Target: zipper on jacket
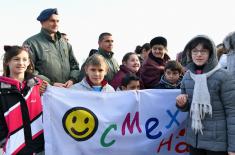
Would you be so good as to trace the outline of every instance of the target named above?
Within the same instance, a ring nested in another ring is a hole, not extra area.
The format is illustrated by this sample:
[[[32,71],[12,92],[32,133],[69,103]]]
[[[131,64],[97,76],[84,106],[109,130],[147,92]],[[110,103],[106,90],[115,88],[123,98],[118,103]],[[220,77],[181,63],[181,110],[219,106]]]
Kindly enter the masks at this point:
[[[19,83],[20,87],[20,92],[22,95],[23,88],[22,87],[22,83],[21,82]]]
[[[20,81],[19,83],[19,87],[20,91],[19,89],[20,93],[22,90],[22,85]]]

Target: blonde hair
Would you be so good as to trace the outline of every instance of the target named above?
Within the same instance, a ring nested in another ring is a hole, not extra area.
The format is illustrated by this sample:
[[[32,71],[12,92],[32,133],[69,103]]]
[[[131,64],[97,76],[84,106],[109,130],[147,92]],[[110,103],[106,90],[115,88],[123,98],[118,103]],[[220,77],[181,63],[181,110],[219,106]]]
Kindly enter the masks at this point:
[[[104,57],[102,55],[98,54],[93,54],[92,56],[88,57],[85,63],[85,69],[89,67],[88,66],[92,65],[95,66],[101,66],[103,62],[103,64],[105,64],[106,71],[108,72],[109,68]]]

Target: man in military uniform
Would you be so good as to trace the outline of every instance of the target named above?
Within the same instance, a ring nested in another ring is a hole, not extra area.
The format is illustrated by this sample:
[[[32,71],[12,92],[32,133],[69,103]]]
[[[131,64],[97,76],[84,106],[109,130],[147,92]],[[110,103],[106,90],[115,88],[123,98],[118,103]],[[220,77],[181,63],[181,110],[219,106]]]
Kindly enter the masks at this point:
[[[59,18],[58,12],[56,8],[50,8],[42,11],[37,19],[42,24],[41,32],[27,39],[23,44],[29,46],[30,50],[31,50],[35,67],[35,74],[39,76],[41,79],[45,80],[54,86],[67,88],[76,83],[79,73],[79,65],[73,53],[72,46],[63,38],[61,34],[58,30]]]

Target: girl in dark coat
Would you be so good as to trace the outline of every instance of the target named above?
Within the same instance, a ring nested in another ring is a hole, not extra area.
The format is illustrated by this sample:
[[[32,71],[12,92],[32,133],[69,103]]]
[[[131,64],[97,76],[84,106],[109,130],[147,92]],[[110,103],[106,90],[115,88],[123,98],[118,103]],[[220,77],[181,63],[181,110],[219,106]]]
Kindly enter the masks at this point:
[[[139,76],[138,73],[139,73],[140,63],[139,59],[137,55],[138,54],[132,53],[134,52],[130,52],[126,54],[125,54],[122,60],[122,65],[120,66],[120,70],[116,73],[113,79],[110,83],[110,84],[115,90],[120,86],[121,86],[122,79],[128,74],[136,74],[134,75]]]

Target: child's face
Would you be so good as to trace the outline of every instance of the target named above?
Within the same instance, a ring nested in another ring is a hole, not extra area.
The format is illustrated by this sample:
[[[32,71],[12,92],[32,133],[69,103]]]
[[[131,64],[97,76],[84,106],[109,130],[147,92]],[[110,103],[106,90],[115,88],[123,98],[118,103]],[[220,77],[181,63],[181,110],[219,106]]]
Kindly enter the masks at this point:
[[[168,69],[166,69],[164,74],[167,81],[168,81],[172,84],[176,84],[178,81],[180,77],[180,75],[179,71],[175,71]]]
[[[202,66],[207,63],[207,62],[209,58],[209,51],[208,49],[204,49],[202,44],[198,44],[196,47],[191,50],[191,54],[193,62],[198,66]]]
[[[152,47],[152,52],[153,56],[157,57],[155,58],[159,58],[163,59],[164,55],[165,55],[166,51],[165,47],[163,45],[159,45],[157,44]]]
[[[86,74],[89,78],[92,83],[97,86],[100,86],[102,81],[103,81],[104,77],[107,73],[107,69],[105,64],[103,63],[102,62],[100,66],[89,65],[85,70]]]
[[[11,58],[11,59],[7,64],[9,68],[10,72],[10,77],[12,77],[16,75],[23,74],[24,74],[24,73],[27,69],[28,65],[29,67],[30,62],[28,52],[23,50],[24,51],[22,51],[17,55]]]
[[[136,54],[132,54],[132,56],[131,54],[129,58],[126,63],[125,61],[124,64],[127,68],[128,68],[133,72],[135,73],[138,72],[138,71],[140,67],[140,62],[138,56]]]
[[[139,90],[140,88],[140,82],[138,80],[134,81],[136,80],[131,80],[133,81],[129,81],[131,82],[125,87],[122,86],[122,89],[125,90]]]

